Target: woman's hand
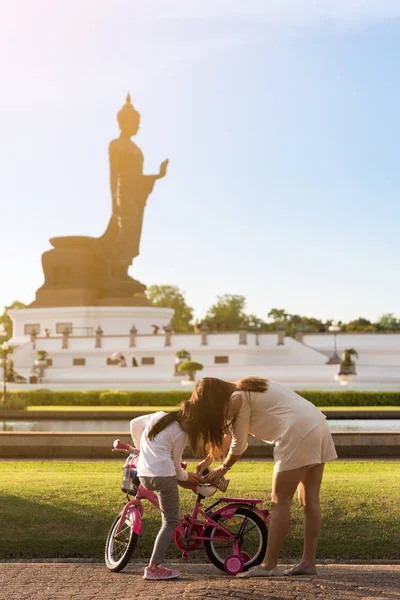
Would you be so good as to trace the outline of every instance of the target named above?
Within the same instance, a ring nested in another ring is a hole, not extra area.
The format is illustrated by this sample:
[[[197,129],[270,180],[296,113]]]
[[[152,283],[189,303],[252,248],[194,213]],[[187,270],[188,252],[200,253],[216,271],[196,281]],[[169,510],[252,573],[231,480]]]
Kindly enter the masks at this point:
[[[211,472],[210,474],[203,478],[203,481],[210,484],[217,485],[219,481],[226,473],[226,469],[221,465]]]
[[[212,463],[212,458],[208,456],[199,463],[198,464],[196,467],[196,473],[200,476],[201,476],[204,470],[209,467]]]
[[[193,472],[188,472],[188,477],[186,481],[189,483],[196,484],[200,483],[200,479],[199,475]]]

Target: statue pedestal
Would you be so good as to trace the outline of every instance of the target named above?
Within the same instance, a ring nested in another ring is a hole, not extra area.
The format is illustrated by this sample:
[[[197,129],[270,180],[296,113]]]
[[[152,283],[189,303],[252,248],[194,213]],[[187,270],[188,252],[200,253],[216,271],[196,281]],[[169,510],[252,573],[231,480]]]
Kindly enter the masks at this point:
[[[42,262],[45,279],[45,283],[36,293],[36,298],[30,307],[35,308],[77,306],[152,306],[145,295],[146,286],[128,276],[107,260],[107,255],[102,252],[95,238],[80,236],[53,238],[51,242],[55,248],[42,254]]]

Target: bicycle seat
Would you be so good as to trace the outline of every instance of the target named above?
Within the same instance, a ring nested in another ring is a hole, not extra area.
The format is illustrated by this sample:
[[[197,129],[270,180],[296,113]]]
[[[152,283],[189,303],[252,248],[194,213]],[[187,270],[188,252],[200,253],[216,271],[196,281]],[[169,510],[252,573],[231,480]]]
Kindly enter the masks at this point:
[[[213,495],[214,495],[217,489],[215,486],[209,485],[198,485],[192,490],[197,494],[199,494],[204,497],[209,497]]]

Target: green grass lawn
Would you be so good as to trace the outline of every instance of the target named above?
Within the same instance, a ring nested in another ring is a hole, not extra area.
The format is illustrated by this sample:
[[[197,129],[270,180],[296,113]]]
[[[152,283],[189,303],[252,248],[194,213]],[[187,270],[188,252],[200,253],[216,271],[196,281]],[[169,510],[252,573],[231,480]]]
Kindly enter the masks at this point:
[[[113,520],[123,506],[124,496],[119,490],[122,462],[0,462],[0,528],[1,534],[0,559],[19,558],[86,557],[101,559],[106,535]],[[319,549],[319,558],[343,559],[398,559],[398,541],[400,537],[400,470],[398,462],[338,462],[327,465],[322,491],[323,527]],[[230,472],[229,496],[268,498],[273,464],[269,463],[241,462]],[[159,525],[159,514],[146,504],[143,532],[135,556],[148,557]],[[291,532],[284,546],[283,558],[294,558],[300,556],[302,544],[301,515],[298,507],[294,503]],[[190,510],[194,500],[194,493],[181,489],[181,513]],[[169,557],[179,557],[179,552],[171,545]],[[205,558],[202,550],[194,553],[194,557]]]

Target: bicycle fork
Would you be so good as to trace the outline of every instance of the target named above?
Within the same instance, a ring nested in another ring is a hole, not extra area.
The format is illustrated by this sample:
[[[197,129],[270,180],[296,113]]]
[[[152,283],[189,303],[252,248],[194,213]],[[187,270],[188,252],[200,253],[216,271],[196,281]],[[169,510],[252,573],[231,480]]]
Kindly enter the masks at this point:
[[[134,533],[138,535],[141,533],[142,523],[142,517],[144,512],[144,508],[141,501],[143,499],[149,500],[155,507],[159,509],[159,503],[157,495],[153,491],[145,489],[143,485],[140,485],[135,499],[129,500],[129,496],[127,495],[128,501],[122,512],[120,521],[114,535],[117,536],[120,531],[127,516],[129,515]]]
[[[114,533],[114,537],[117,537],[123,526],[127,517],[129,516],[129,520],[131,521],[133,532],[138,535],[140,534],[142,526],[142,520],[143,508],[141,504],[136,500],[131,500],[124,506],[119,523]]]

